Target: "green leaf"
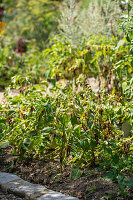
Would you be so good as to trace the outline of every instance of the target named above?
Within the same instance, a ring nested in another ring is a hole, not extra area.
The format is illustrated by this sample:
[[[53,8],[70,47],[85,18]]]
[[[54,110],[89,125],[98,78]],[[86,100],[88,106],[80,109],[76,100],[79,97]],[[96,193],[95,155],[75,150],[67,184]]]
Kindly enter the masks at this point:
[[[8,116],[12,115],[12,114],[16,112],[13,110],[9,110],[8,112]]]
[[[77,125],[74,127],[74,131],[80,133],[81,131],[81,125]]]
[[[95,148],[97,145],[95,140],[91,140],[90,144],[91,148]]]
[[[31,142],[30,138],[25,138],[22,144],[23,144],[22,146],[23,148],[21,149],[25,151],[28,146],[29,146]]]
[[[133,176],[129,178],[126,180],[126,184],[132,191],[133,189]]]
[[[71,119],[71,123],[74,127],[75,124],[78,124],[77,118],[74,114]]]
[[[6,124],[6,120],[4,119],[0,119],[0,123]]]
[[[106,151],[110,154],[112,155],[112,149],[110,148],[106,148]]]
[[[42,133],[42,136],[40,137],[44,138],[46,138],[44,137],[50,134],[51,133],[46,132],[48,133]]]
[[[38,134],[39,133],[35,130],[28,132],[27,134],[31,136],[37,136]]]
[[[23,142],[25,144],[29,144],[31,140],[29,139],[31,138],[25,138]]]
[[[2,142],[0,144],[0,148],[7,148],[9,146],[9,142],[7,141]]]
[[[75,180],[76,180],[82,176],[83,171],[78,168],[72,168],[72,179]]]
[[[46,79],[48,79],[50,72],[50,70],[46,70],[45,75]]]
[[[131,42],[131,40],[128,34],[126,36],[126,40],[129,42]]]
[[[123,109],[120,107],[117,112],[118,115],[123,115]]]
[[[123,192],[124,194],[124,189],[126,184],[125,181],[125,176],[123,174],[119,174],[118,177],[118,186],[122,194]]]
[[[91,130],[93,128],[94,122],[92,121],[88,121],[88,126]]]
[[[115,164],[119,163],[119,155],[118,154],[114,154],[116,155],[112,156],[113,161]]]
[[[131,47],[130,52],[133,56],[133,48],[132,49]],[[133,61],[131,61],[131,66],[133,66]]]
[[[106,181],[111,181],[113,178],[113,172],[111,171],[107,172],[104,172],[103,177]]]
[[[132,94],[132,89],[129,89],[125,91],[125,97],[127,98],[131,98],[131,97],[133,93]]]
[[[89,144],[88,139],[85,139],[81,141],[81,146],[84,151],[87,151],[89,148]]]
[[[121,68],[118,68],[117,71],[116,71],[119,78],[121,81]]]
[[[127,82],[123,82],[122,84],[122,88],[124,92],[125,91],[127,86]]]
[[[50,80],[54,87],[56,85],[56,81],[53,77],[53,79],[50,79]]]
[[[14,165],[14,161],[10,161],[7,167],[7,169],[9,169],[13,167]]]
[[[42,132],[46,132],[47,133],[51,131],[52,129],[53,131],[53,127],[46,127],[44,128],[43,128]]]
[[[119,41],[117,45],[117,49],[118,49],[125,43],[125,39],[123,39]]]

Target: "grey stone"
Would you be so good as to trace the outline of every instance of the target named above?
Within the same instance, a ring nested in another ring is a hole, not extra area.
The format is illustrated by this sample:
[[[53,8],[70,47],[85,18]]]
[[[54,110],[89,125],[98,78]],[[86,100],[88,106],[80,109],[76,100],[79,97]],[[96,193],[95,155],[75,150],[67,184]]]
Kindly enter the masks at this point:
[[[7,191],[13,193],[22,197],[25,197],[27,199],[32,199],[48,193],[51,192],[51,191],[46,188],[45,187],[38,184],[33,184],[28,182],[21,179],[19,180],[13,181],[9,183],[5,184],[1,186],[4,191]]]
[[[17,176],[12,174],[0,172],[0,185],[10,183],[8,182],[19,180],[21,179]]]
[[[49,193],[41,196],[38,198],[36,199],[39,200],[78,200],[78,198],[73,197],[64,195],[64,194],[57,192],[52,191],[52,192]]]
[[[0,186],[3,190],[7,192],[14,193],[14,194],[25,198],[25,199],[38,200],[78,200],[77,198],[65,195],[61,193],[57,192],[56,192],[49,190],[43,186],[38,184],[33,184],[28,182],[21,179],[17,176],[12,174],[6,173],[0,173]]]

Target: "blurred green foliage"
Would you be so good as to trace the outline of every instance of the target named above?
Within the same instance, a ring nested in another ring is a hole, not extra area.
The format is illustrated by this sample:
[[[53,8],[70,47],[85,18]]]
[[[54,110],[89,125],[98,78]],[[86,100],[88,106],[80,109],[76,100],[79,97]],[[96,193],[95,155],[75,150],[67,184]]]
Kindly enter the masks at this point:
[[[44,63],[45,63],[44,59],[43,52],[39,52],[39,51],[34,49],[30,50],[25,53],[22,54],[22,55],[13,50],[12,45],[13,44],[9,44],[5,46],[4,47],[1,43],[0,46],[0,89],[3,89],[9,85],[12,77],[18,74],[20,75],[23,74],[23,75],[32,77],[32,82],[35,83],[39,83],[40,80],[44,78],[45,71],[46,69]]]
[[[2,3],[4,4],[5,12],[5,16],[4,20],[8,23],[7,24],[6,34],[14,40],[15,37],[16,41],[19,37],[25,38],[30,44],[37,46],[41,49],[45,47],[45,41],[46,43],[51,32],[55,30],[57,25],[57,21],[59,13],[59,1],[41,0],[35,1],[37,0],[28,0],[30,1],[24,0],[18,0],[12,1],[6,0]]]

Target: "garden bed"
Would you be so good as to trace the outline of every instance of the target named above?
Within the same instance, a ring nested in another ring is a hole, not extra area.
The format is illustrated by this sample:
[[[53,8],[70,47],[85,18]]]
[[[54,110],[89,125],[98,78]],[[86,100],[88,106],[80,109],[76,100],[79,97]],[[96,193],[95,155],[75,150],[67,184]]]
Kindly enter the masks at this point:
[[[0,155],[0,171],[5,172],[16,174],[22,178],[22,179],[38,184],[42,184],[48,188],[56,191],[61,192],[67,195],[71,195],[83,200],[95,200],[100,199],[98,200],[109,199],[113,200],[116,199],[122,199],[129,200],[133,199],[133,193],[129,192],[128,190],[128,194],[125,198],[118,195],[119,191],[119,190],[116,183],[112,183],[111,181],[106,181],[103,177],[103,171],[98,171],[97,168],[89,167],[84,168],[84,170],[82,170],[82,175],[78,178],[73,178],[72,176],[71,167],[73,166],[67,165],[63,171],[61,175],[60,170],[60,164],[58,159],[54,160],[46,159],[35,158],[37,159],[30,158],[23,161],[18,161],[18,156],[12,156],[11,153],[11,148],[6,148],[8,149],[3,149],[1,154]]]

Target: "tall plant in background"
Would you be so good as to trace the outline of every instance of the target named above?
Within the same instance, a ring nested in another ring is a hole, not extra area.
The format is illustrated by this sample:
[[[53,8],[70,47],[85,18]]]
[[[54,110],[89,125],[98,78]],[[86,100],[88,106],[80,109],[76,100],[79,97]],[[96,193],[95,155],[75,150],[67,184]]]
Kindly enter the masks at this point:
[[[120,14],[121,10],[118,2],[116,1],[110,1],[112,0],[106,1],[102,0],[100,1],[96,0],[94,1],[90,1],[88,8],[82,9],[80,9],[81,4],[77,4],[75,0],[70,0],[66,2],[65,2],[61,10],[61,17],[59,21],[59,34],[62,36],[66,37],[72,45],[81,45],[85,37],[87,40],[89,35],[104,35],[109,37],[113,36],[117,36],[117,30],[118,26],[117,21],[120,17]]]
[[[80,7],[79,6],[76,2],[75,0],[68,0],[70,1],[65,1],[62,7],[61,12],[61,17],[59,21],[59,26],[58,28],[60,36],[62,36],[66,38],[73,46],[78,45],[79,43],[81,44],[82,39],[84,35],[83,34],[83,30],[82,32],[80,20],[81,18],[79,10]]]
[[[89,33],[89,35],[104,35],[109,37],[113,36],[117,36],[117,28],[118,26],[117,21],[119,18],[121,10],[117,1],[113,1],[109,0],[110,1],[100,0],[102,1],[95,0],[93,1],[91,0],[89,5],[84,14],[84,11],[82,11],[82,16],[84,23],[82,23],[82,28],[85,32],[85,34]]]

